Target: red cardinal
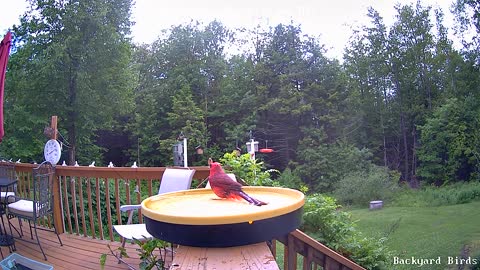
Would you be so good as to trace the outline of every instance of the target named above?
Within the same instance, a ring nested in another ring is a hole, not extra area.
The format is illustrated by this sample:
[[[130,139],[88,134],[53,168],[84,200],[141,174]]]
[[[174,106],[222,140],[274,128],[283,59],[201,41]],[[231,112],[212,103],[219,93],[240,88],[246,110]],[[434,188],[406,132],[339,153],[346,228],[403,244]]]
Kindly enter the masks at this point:
[[[221,198],[234,199],[238,200],[243,199],[252,204],[259,206],[266,205],[267,203],[261,201],[251,197],[242,191],[242,185],[230,178],[224,171],[221,166],[219,162],[213,162],[210,158],[209,160],[210,169],[209,180],[210,184],[213,191],[217,196]]]

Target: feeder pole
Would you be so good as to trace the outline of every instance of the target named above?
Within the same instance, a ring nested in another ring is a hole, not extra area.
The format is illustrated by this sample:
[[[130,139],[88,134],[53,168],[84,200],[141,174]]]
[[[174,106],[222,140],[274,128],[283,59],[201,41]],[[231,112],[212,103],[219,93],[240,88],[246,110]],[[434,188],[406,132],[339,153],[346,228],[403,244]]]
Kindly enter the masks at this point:
[[[185,136],[183,139],[183,147],[184,163],[184,167],[188,167],[187,154],[187,139]]]
[[[254,143],[254,139],[251,139],[250,146],[251,144],[250,151],[250,158],[253,160],[255,160],[255,152]]]

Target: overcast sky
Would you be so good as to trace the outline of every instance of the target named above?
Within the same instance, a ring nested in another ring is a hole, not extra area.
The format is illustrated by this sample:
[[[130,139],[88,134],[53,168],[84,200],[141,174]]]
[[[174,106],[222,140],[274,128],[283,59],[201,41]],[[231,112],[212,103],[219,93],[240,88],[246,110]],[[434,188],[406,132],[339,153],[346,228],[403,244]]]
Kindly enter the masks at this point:
[[[137,43],[150,43],[156,39],[162,29],[170,28],[170,26],[188,22],[192,19],[207,23],[215,19],[219,20],[229,28],[241,27],[252,28],[259,24],[263,26],[274,26],[280,23],[288,23],[292,21],[296,24],[300,24],[303,32],[313,36],[320,36],[320,42],[326,45],[329,51],[328,56],[340,58],[351,33],[350,26],[355,25],[361,25],[367,23],[366,13],[369,6],[374,7],[384,19],[385,23],[389,26],[394,20],[395,13],[394,6],[398,1],[382,0],[299,0],[295,1],[279,0],[240,0],[236,1],[222,0],[178,0],[174,1],[154,0],[137,0],[133,10],[133,19],[136,23],[132,30],[133,40]],[[12,25],[18,23],[18,17],[25,11],[27,4],[25,0],[0,0],[0,33],[2,37]],[[420,0],[423,4],[442,8],[447,16],[446,21],[451,21],[449,7],[453,0]],[[403,0],[402,3],[413,3],[417,0]]]

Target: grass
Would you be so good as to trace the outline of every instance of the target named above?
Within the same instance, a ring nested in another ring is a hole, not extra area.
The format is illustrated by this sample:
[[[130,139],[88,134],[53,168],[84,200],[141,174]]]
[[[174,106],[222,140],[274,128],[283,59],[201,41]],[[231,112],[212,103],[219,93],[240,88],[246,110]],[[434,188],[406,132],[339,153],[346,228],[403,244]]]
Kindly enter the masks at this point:
[[[392,257],[391,269],[461,269],[455,264],[448,264],[448,258],[459,258],[463,254],[477,260],[477,267],[480,263],[478,257],[480,253],[480,210],[480,202],[471,202],[473,203],[433,207],[387,207],[381,210],[371,211],[367,209],[351,210],[352,216],[357,222],[358,229],[367,236],[388,238],[386,244],[398,258],[403,259],[417,258],[436,259],[440,257],[441,265],[424,265],[420,267],[416,265],[393,265],[394,258]],[[463,269],[469,269],[470,265]]]

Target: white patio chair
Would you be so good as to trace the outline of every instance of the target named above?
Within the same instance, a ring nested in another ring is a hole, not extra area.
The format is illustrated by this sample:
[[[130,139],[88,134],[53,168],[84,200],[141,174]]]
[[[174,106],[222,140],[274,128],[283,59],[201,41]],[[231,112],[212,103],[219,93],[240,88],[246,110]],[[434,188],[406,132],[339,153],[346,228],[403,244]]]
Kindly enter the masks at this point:
[[[191,169],[186,169],[166,168],[163,174],[158,193],[159,194],[170,192],[186,190],[190,188],[195,170]],[[123,212],[128,212],[128,217],[127,224],[123,225],[114,225],[113,228],[122,238],[122,248],[125,247],[126,240],[134,241],[134,239],[141,240],[147,240],[153,238],[146,229],[145,224],[132,224],[133,215],[134,211],[140,209],[142,205],[122,205],[120,209]]]

